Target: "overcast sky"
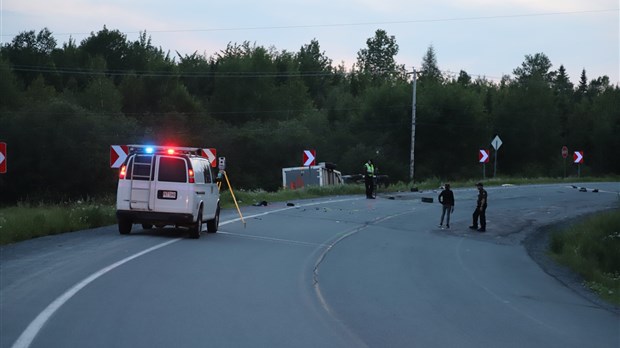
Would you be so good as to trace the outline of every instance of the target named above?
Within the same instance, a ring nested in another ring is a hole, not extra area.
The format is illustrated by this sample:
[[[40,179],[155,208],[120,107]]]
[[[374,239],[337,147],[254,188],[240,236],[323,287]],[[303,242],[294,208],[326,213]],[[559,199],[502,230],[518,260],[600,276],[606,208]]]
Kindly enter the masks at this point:
[[[620,83],[619,0],[436,0],[432,1],[410,0],[231,0],[219,1],[197,0],[186,1],[132,0],[0,0],[2,10],[0,32],[2,43],[10,42],[19,32],[49,28],[60,46],[72,36],[77,42],[105,27],[123,32],[132,41],[137,39],[140,31],[145,31],[152,37],[152,44],[176,55],[196,52],[209,56],[224,49],[229,42],[240,43],[247,41],[262,46],[295,52],[315,38],[322,49],[335,66],[344,63],[348,69],[355,63],[358,51],[366,47],[366,39],[374,37],[376,29],[382,29],[395,38],[400,50],[395,60],[409,69],[421,67],[422,58],[430,45],[434,46],[440,70],[457,74],[461,69],[473,76],[482,76],[495,81],[519,67],[527,55],[543,53],[548,56],[555,70],[564,65],[572,81],[577,82],[584,67],[589,80],[606,74],[614,85]]]

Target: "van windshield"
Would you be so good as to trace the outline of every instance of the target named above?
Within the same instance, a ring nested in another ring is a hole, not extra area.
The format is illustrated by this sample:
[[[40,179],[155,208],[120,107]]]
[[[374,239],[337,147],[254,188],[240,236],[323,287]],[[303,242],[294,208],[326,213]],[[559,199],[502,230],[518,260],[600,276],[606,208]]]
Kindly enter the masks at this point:
[[[160,157],[159,164],[158,180],[164,182],[187,182],[187,174],[186,163],[185,159],[176,157]]]

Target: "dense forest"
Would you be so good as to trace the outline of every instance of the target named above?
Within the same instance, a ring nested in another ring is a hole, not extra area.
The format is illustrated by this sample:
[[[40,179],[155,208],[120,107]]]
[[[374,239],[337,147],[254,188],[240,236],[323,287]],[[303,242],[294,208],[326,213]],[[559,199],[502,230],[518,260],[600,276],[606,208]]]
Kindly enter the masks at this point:
[[[169,53],[153,46],[146,31],[134,42],[121,32],[104,28],[78,43],[71,39],[60,46],[49,29],[22,32],[0,48],[0,140],[8,144],[8,173],[0,175],[0,202],[7,204],[30,199],[60,200],[114,193],[117,171],[109,167],[109,147],[114,144],[173,144],[181,146],[211,147],[227,158],[227,171],[236,188],[276,190],[282,185],[281,168],[301,165],[303,149],[316,149],[318,162],[333,162],[343,174],[359,174],[366,159],[373,158],[380,172],[394,180],[409,181],[413,95],[413,72],[394,61],[399,49],[396,39],[379,28],[358,52],[357,62],[351,67],[336,65],[327,57],[316,40],[303,44],[297,52],[280,51],[247,42],[230,44],[223,50],[212,55]],[[585,68],[577,85],[572,84],[563,65],[555,69],[544,52],[525,55],[523,63],[499,81],[470,76],[465,70],[451,76],[440,69],[436,52],[431,45],[416,70],[416,109],[415,182],[431,178],[450,180],[482,177],[482,169],[477,156],[479,149],[491,149],[490,140],[498,134],[504,143],[498,152],[497,176],[550,176],[577,175],[577,166],[571,162],[572,150],[584,151],[585,162],[580,168],[582,176],[620,174],[620,88],[604,76],[588,79]],[[570,151],[566,166],[560,151],[565,144]],[[492,176],[491,164],[487,166],[487,177]]]

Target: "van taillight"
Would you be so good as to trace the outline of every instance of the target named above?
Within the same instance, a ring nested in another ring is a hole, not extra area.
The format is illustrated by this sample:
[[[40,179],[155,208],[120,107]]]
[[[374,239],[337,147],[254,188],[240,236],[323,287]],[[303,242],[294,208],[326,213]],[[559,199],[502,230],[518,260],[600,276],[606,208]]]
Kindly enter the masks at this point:
[[[189,179],[189,183],[195,183],[194,174],[194,173],[193,169],[189,169],[188,172]]]
[[[126,175],[126,165],[122,165],[122,166],[119,173],[119,179],[125,179]]]

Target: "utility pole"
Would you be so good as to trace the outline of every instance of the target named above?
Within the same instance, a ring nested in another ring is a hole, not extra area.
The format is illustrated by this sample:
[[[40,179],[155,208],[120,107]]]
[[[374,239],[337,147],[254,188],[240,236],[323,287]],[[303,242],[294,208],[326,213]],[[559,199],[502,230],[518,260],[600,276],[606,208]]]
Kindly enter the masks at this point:
[[[414,179],[414,165],[415,151],[414,153],[415,145],[416,119],[416,92],[417,76],[417,72],[414,66],[413,71],[413,78],[412,85],[413,89],[412,96],[412,112],[411,135],[411,142],[410,165],[410,179],[413,185]]]

